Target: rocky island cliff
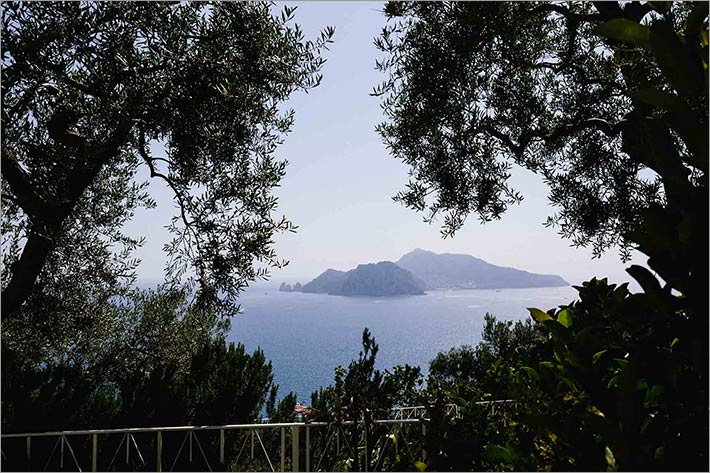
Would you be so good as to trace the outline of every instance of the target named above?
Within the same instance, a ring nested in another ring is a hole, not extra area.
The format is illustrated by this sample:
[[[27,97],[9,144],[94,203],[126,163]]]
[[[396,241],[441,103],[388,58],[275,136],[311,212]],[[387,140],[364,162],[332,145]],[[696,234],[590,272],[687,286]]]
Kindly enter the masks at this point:
[[[410,272],[389,261],[384,261],[374,264],[362,264],[351,270],[346,272],[329,269],[310,282],[303,286],[302,292],[309,293],[325,293],[333,295],[360,296],[378,296],[417,295],[424,294],[423,289]]]

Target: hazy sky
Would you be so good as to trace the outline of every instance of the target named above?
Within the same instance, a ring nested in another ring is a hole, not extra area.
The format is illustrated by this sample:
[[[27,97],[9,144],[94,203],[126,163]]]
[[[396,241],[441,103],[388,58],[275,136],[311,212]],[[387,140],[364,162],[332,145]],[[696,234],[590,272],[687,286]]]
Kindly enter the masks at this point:
[[[600,259],[592,259],[591,250],[575,248],[541,223],[554,211],[547,202],[547,189],[538,177],[524,170],[513,170],[512,184],[526,197],[521,205],[513,207],[498,221],[481,225],[473,215],[454,238],[442,239],[439,225],[423,223],[422,216],[392,201],[392,197],[407,182],[407,166],[389,156],[374,128],[382,119],[378,98],[369,95],[373,87],[386,77],[374,69],[374,61],[379,54],[372,41],[384,24],[381,3],[359,2],[299,2],[295,17],[308,37],[315,37],[323,26],[332,25],[336,30],[323,72],[323,83],[308,94],[300,93],[294,96],[289,105],[296,110],[296,125],[276,155],[289,161],[286,176],[276,193],[280,199],[278,214],[284,214],[300,227],[297,233],[277,235],[277,252],[291,262],[287,267],[273,273],[274,279],[291,279],[306,282],[327,268],[350,269],[359,263],[393,260],[417,247],[433,251],[471,254],[497,265],[512,266],[533,272],[558,274],[574,284],[594,276],[608,276],[613,283],[630,280],[614,249]],[[130,233],[147,235],[148,242],[137,254],[143,261],[139,269],[141,279],[162,279],[165,260],[161,247],[169,238],[164,228],[175,209],[167,191],[159,182],[152,182],[151,189],[160,204],[157,209],[139,212],[129,227]],[[632,261],[641,265],[646,260],[639,254]]]

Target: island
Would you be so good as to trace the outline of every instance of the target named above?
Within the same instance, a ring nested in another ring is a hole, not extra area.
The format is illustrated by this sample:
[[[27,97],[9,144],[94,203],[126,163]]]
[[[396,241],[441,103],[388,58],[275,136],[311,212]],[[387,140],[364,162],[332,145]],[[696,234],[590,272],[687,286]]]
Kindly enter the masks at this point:
[[[424,294],[422,284],[408,271],[389,261],[383,261],[378,263],[368,264],[360,264],[354,269],[347,271],[340,271],[332,269],[327,270],[310,282],[302,286],[301,291],[305,293],[323,293],[333,295],[356,296],[376,296],[419,295]]]
[[[328,269],[308,283],[302,286],[298,282],[292,286],[286,283],[281,284],[279,291],[351,296],[371,296],[375,297],[425,294],[424,290],[461,289],[485,289],[557,287],[570,285],[558,275],[537,274],[514,268],[497,266],[470,255],[445,253],[440,254],[420,249],[416,249],[401,257],[396,263],[389,261],[359,265],[354,269],[343,271]]]

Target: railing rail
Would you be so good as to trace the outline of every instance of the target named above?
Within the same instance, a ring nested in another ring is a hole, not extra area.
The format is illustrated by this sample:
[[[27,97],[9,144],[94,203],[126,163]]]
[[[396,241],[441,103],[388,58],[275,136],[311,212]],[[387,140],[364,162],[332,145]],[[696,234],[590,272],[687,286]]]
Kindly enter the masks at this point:
[[[31,437],[63,436],[82,435],[105,434],[135,433],[176,432],[215,430],[265,429],[274,428],[300,426],[324,426],[329,424],[325,422],[319,422],[309,423],[300,422],[296,423],[263,423],[239,424],[196,426],[179,426],[157,427],[133,428],[99,429],[64,431],[56,431],[36,433],[13,433],[0,435],[2,439],[8,438]]]

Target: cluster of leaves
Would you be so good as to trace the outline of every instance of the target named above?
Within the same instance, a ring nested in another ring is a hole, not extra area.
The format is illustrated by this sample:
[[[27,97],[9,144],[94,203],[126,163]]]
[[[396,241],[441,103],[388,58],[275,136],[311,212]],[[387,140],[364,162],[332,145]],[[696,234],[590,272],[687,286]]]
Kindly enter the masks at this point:
[[[524,338],[510,338],[515,332],[506,327],[494,336],[500,342],[511,340],[523,350],[531,350],[531,355],[490,361],[480,355],[488,350],[493,319],[488,320],[488,337],[476,349],[462,348],[440,355],[433,361],[428,389],[437,388],[437,399],[429,404],[427,445],[430,456],[426,466],[432,470],[556,470],[579,471],[628,470],[662,471],[672,469],[701,471],[707,468],[707,351],[684,307],[685,299],[658,285],[636,294],[630,294],[626,284],[617,287],[604,280],[593,279],[578,287],[579,301],[545,312],[531,308],[536,336],[531,344]],[[470,385],[497,387],[496,401],[511,396],[516,402],[485,404],[477,402],[482,391]],[[459,407],[459,417],[443,415],[445,402],[455,402]],[[629,272],[651,277],[647,270],[634,266]]]
[[[326,458],[328,469],[356,471],[360,468],[375,466],[384,471],[423,469],[443,471],[500,470],[513,465],[518,468],[533,469],[539,464],[536,431],[523,422],[521,406],[534,403],[542,397],[542,389],[529,385],[529,366],[538,360],[551,357],[552,345],[543,328],[529,322],[498,321],[487,313],[481,342],[474,348],[466,346],[441,353],[431,362],[427,381],[424,385],[418,368],[396,366],[390,371],[374,370],[378,346],[367,330],[363,333],[363,352],[347,368],[337,367],[333,384],[312,394],[312,405],[308,410],[308,420],[325,421],[338,428],[352,449],[343,447],[339,456],[332,450]],[[426,405],[426,415],[422,419],[425,435],[420,425],[415,425],[413,431],[404,426],[394,430],[373,424],[374,419],[392,418],[394,406]],[[452,403],[457,404],[457,415],[449,410]],[[347,420],[359,422],[344,425]]]
[[[35,431],[39,430],[117,427],[151,425],[180,425],[192,423],[224,423],[230,421],[251,421],[258,415],[274,385],[270,364],[259,349],[251,355],[244,351],[244,346],[227,343],[213,316],[201,316],[193,307],[185,306],[185,294],[147,291],[131,301],[132,310],[125,310],[124,326],[107,334],[82,356],[59,356],[39,361],[25,351],[23,341],[12,339],[12,343],[3,343],[3,428],[9,430]],[[105,345],[100,353],[97,345]]]
[[[426,391],[421,394],[428,407],[426,449],[429,454],[423,465],[429,470],[465,471],[478,470],[562,470],[573,471],[628,470],[705,470],[708,462],[707,348],[686,308],[686,298],[673,294],[669,286],[646,287],[643,293],[630,294],[626,285],[616,286],[594,278],[577,288],[580,300],[547,312],[530,309],[536,324],[518,322],[515,327],[488,316],[482,343],[475,348],[463,347],[438,355],[432,362]],[[649,271],[634,265],[629,271],[645,281],[653,277]],[[454,401],[459,407],[458,416],[448,415],[444,405]]]
[[[3,346],[18,354],[21,365],[31,369],[39,364],[84,366],[98,372],[110,370],[115,372],[143,370],[162,362],[184,366],[197,350],[213,338],[224,334],[229,327],[229,320],[221,320],[215,312],[202,310],[189,303],[189,293],[183,289],[174,289],[164,285],[153,290],[133,289],[125,292],[123,296],[112,298],[101,305],[87,297],[84,311],[65,313],[55,321],[47,320],[41,324],[27,314],[3,322]],[[59,305],[57,311],[66,306]]]
[[[475,354],[486,353],[494,320],[488,320],[487,337],[476,349],[462,348],[440,355],[433,361],[428,389],[438,388],[436,402],[431,402],[428,412],[428,469],[457,471],[470,470],[556,470],[579,471],[628,470],[662,471],[670,469],[705,470],[708,464],[707,435],[707,352],[683,306],[684,299],[659,286],[631,295],[626,286],[609,285],[606,280],[593,279],[578,287],[580,300],[547,312],[530,309],[535,322],[533,344],[524,338],[511,338],[514,332],[508,328],[496,332],[497,343],[511,341],[531,355],[489,361]],[[513,403],[483,404],[477,401],[490,385],[496,390],[495,400],[515,399]],[[459,407],[459,417],[445,416],[443,404],[454,401]],[[633,266],[630,272],[651,276],[646,270]]]
[[[407,365],[394,367],[390,370],[381,371],[375,368],[378,346],[368,329],[364,329],[362,340],[363,349],[359,354],[358,359],[351,362],[347,369],[339,366],[335,370],[334,384],[312,393],[309,419],[330,422],[347,435],[349,449],[343,449],[344,457],[331,456],[329,464],[323,466],[328,470],[348,468],[357,471],[372,471],[376,457],[380,460],[381,468],[391,469],[412,468],[406,456],[394,453],[390,448],[390,457],[383,459],[376,449],[376,445],[382,446],[386,436],[390,434],[387,428],[373,424],[376,419],[390,418],[393,407],[415,405],[419,398],[419,391],[423,381],[420,368]],[[362,449],[356,447],[361,444],[366,446]],[[345,421],[354,421],[344,426]]]
[[[497,321],[494,316],[486,313],[481,342],[476,347],[464,346],[440,353],[431,361],[426,390],[423,394],[427,409],[427,420],[423,420],[427,428],[425,443],[428,457],[423,464],[428,470],[445,471],[471,471],[500,470],[503,466],[494,453],[501,451],[500,445],[504,445],[514,440],[519,445],[531,440],[531,431],[515,421],[519,407],[536,392],[521,386],[517,379],[519,367],[546,356],[549,351],[549,344],[543,332],[530,321]],[[458,407],[458,415],[453,415],[446,407],[454,402]],[[521,461],[518,465],[523,469],[532,469]]]
[[[515,388],[504,379],[496,379],[496,374],[503,375],[508,367],[528,364],[529,360],[536,360],[546,356],[544,340],[546,340],[545,334],[530,321],[497,321],[493,315],[486,314],[481,341],[476,347],[466,346],[454,348],[447,352],[439,353],[430,364],[427,384],[429,391],[441,390],[451,399],[478,399],[482,400],[495,399],[514,399],[519,394],[510,390]]]
[[[562,308],[546,312],[530,309],[534,318],[550,333],[554,356],[525,371],[547,394],[546,402],[536,404],[538,424],[561,438],[571,439],[571,431],[594,433],[584,445],[596,454],[587,458],[593,463],[581,463],[578,455],[570,456],[570,468],[641,470],[657,470],[672,469],[695,470],[707,465],[707,372],[700,371],[706,366],[706,353],[684,306],[683,298],[672,294],[669,287],[647,287],[643,293],[630,294],[625,285],[617,286],[593,279],[578,288],[580,300]],[[643,278],[654,278],[647,270],[633,266],[631,272],[641,273]]]

